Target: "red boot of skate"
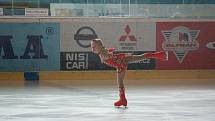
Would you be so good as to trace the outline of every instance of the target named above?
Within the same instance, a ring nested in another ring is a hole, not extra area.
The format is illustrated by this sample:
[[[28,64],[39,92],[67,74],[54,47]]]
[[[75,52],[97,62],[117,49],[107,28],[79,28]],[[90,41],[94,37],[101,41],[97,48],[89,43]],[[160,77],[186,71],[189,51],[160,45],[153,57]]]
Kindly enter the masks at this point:
[[[168,52],[162,51],[158,52],[152,53],[145,53],[144,56],[146,58],[154,58],[162,60],[168,60]]]
[[[118,101],[114,103],[114,106],[118,107],[123,106],[127,107],[125,106],[127,106],[127,101],[125,95],[125,89],[123,88],[119,88],[119,93],[120,99]]]
[[[155,52],[154,55],[157,59],[164,60],[168,60],[168,52],[162,51],[158,52]]]

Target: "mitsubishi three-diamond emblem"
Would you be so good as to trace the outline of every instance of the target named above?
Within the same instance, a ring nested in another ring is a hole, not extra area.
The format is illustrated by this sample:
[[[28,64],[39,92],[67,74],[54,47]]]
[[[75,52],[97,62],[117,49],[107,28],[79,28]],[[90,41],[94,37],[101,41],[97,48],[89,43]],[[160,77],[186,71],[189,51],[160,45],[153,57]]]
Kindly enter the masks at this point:
[[[189,51],[193,51],[198,49],[199,48],[199,44],[196,39],[198,37],[200,30],[191,30],[188,28],[183,26],[179,26],[177,27],[176,27],[171,30],[166,31],[162,31],[163,37],[164,35],[165,40],[162,44],[162,48],[166,51],[173,51],[177,58],[180,63],[182,63],[185,57]]]
[[[126,27],[124,29],[125,34],[120,36],[119,40],[118,38],[119,44],[119,46],[121,50],[128,51],[134,51],[137,47],[137,41],[136,37],[132,34],[131,29],[132,28],[128,25],[126,25]]]

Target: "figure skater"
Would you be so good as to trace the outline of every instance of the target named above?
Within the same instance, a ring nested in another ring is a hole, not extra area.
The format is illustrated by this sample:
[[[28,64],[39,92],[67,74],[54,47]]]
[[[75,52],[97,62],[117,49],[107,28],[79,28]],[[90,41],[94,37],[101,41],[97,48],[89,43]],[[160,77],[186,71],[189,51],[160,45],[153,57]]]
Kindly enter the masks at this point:
[[[127,69],[127,65],[132,62],[135,62],[140,61],[147,58],[153,58],[161,60],[167,60],[168,58],[168,53],[163,51],[157,52],[150,52],[139,55],[131,55],[123,53],[115,54],[113,54],[114,48],[106,49],[101,39],[93,39],[91,42],[91,48],[93,53],[98,54],[102,63],[104,63],[109,66],[113,67],[117,69],[117,80],[119,91],[119,100],[114,103],[115,108],[116,107],[125,106],[126,108],[127,104],[127,100],[125,95],[125,91],[124,82],[125,72]]]

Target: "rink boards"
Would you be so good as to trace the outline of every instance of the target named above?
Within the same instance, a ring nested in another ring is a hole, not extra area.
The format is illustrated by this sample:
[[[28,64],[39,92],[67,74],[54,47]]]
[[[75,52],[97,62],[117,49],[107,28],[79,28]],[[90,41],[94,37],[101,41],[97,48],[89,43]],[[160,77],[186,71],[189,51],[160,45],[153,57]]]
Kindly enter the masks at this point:
[[[129,64],[128,69],[129,70],[126,76],[126,80],[164,79],[215,79],[214,75],[215,63],[215,48],[214,44],[215,40],[213,33],[215,26],[215,21],[204,19],[199,20],[189,19],[152,19],[130,18],[65,18],[43,17],[39,18],[23,17],[2,17],[0,20],[0,43],[1,54],[0,61],[0,80],[20,80],[20,85],[24,84],[23,80],[26,80],[25,73],[34,72],[38,74],[38,80],[75,80],[79,83],[77,80],[114,80],[116,75],[114,69],[102,64],[98,56],[92,53],[89,46],[91,38],[100,38],[104,40],[104,44],[108,47],[114,47],[117,52],[122,52],[130,54],[141,54],[147,52],[164,51],[168,51],[169,55],[169,61],[160,61],[153,59],[146,59],[138,63]]]
[[[2,17],[0,20],[0,45],[1,52],[0,63],[0,72],[15,72],[38,71],[70,71],[103,70],[114,70],[103,64],[102,64],[98,56],[92,53],[90,47],[90,41],[94,38],[101,38],[107,48],[115,48],[116,52],[120,52],[137,55],[147,52],[164,51],[168,51],[169,55],[169,61],[161,61],[153,59],[146,59],[140,62],[129,64],[128,70],[194,70],[198,69],[202,70],[207,69],[211,70],[215,69],[215,51],[213,31],[215,31],[215,24],[214,20],[208,20],[204,19],[198,20],[187,19],[181,20],[166,19],[162,20],[154,19],[128,18],[54,18],[50,17],[36,18],[26,17],[28,18],[18,17]]]
[[[69,71],[53,72],[47,71],[49,72],[39,72],[39,79],[37,80],[27,80],[25,76],[24,72],[1,72],[0,75],[0,86],[28,86],[32,84],[36,86],[41,85],[45,86],[60,85],[78,85],[83,86],[104,85],[102,86],[109,85],[116,85],[116,72],[114,71]],[[210,85],[208,86],[213,85],[215,84],[214,78],[215,80],[215,71],[213,70],[152,70],[143,70],[141,71],[127,71],[126,74],[125,81],[126,85],[144,86],[145,85]]]

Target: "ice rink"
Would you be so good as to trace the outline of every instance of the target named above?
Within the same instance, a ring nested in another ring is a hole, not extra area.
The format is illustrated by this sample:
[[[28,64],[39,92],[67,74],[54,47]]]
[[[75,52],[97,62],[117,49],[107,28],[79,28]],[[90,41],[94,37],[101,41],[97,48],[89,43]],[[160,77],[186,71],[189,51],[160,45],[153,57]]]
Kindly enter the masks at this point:
[[[26,87],[12,88],[0,87],[0,120],[3,121],[78,121],[76,120],[83,121],[131,121],[215,121],[215,87],[200,87],[195,86],[191,87],[177,86],[131,86],[126,88],[128,103],[128,108],[114,108],[112,103],[118,99],[118,92],[116,87],[110,86],[73,86],[50,86],[46,87],[42,86],[36,87]]]

